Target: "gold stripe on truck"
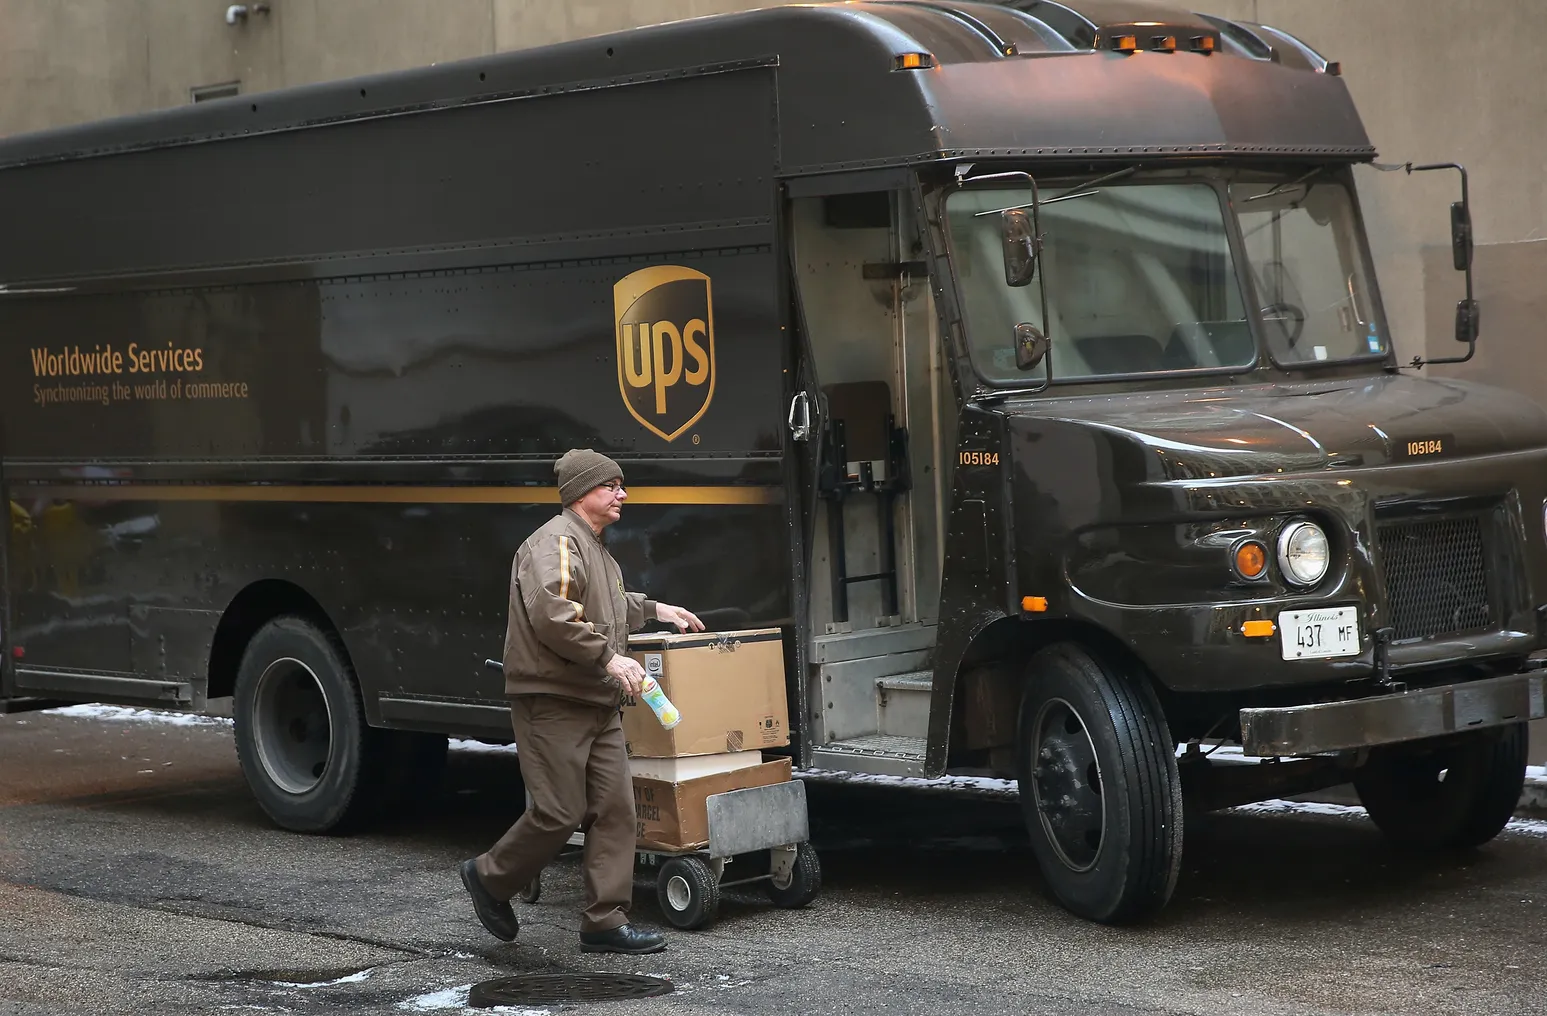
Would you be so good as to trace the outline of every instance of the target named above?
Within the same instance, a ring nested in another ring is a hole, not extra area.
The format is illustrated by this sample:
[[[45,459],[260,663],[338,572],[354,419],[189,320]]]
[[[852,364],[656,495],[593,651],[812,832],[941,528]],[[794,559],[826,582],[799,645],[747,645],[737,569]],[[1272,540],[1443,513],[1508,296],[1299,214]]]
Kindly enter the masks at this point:
[[[11,486],[12,497],[37,496],[88,502],[116,501],[255,502],[441,504],[559,504],[558,489],[549,487],[366,485],[264,485],[143,484],[17,485]],[[628,502],[646,505],[757,505],[781,503],[783,491],[774,487],[734,486],[643,486],[628,488]]]

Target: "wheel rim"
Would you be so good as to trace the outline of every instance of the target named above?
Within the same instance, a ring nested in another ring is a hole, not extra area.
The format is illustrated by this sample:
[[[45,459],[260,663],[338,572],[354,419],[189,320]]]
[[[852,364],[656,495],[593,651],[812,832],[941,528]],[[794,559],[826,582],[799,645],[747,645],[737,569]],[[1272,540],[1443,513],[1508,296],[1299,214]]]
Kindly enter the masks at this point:
[[[317,675],[305,664],[292,658],[283,658],[270,663],[258,680],[254,708],[254,730],[259,760],[269,779],[286,793],[298,795],[307,793],[318,785],[326,775],[331,749],[331,711]]]
[[[675,911],[685,911],[690,905],[692,894],[691,887],[686,879],[680,875],[672,875],[666,883],[666,894],[668,902]]]
[[[794,882],[795,878],[795,865],[793,862],[788,873],[783,879],[776,873],[771,875],[770,881],[774,888],[781,891],[789,889]]]
[[[1105,835],[1103,780],[1094,745],[1082,717],[1068,701],[1053,698],[1041,705],[1034,723],[1034,737],[1031,747],[1033,801],[1048,841],[1064,865],[1076,872],[1090,871],[1099,856]]]

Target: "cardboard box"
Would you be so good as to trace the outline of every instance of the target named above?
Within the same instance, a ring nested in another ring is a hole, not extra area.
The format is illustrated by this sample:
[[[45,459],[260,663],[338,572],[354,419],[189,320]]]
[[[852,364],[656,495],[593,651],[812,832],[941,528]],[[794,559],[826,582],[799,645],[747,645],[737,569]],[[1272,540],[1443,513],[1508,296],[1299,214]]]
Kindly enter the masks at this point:
[[[784,668],[782,632],[776,628],[717,633],[635,635],[629,639],[629,653],[658,683],[683,717],[673,730],[665,730],[648,706],[632,697],[625,697],[621,715],[630,756],[661,758],[720,754],[779,747],[789,744],[789,727]]]
[[[764,762],[761,750],[749,750],[739,752],[671,758],[657,758],[635,757],[629,759],[632,776],[676,782],[757,766]]]
[[[707,798],[713,795],[746,788],[766,786],[789,781],[793,772],[790,758],[779,758],[756,766],[676,782],[635,776],[633,783],[636,816],[637,844],[641,849],[682,850],[702,849],[708,845]]]

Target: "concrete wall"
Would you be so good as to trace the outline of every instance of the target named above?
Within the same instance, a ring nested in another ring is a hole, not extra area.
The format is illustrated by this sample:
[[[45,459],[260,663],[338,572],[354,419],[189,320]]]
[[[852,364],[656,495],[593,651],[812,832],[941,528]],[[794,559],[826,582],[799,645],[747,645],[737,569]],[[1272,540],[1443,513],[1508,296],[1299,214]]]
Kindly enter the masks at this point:
[[[1538,127],[1547,121],[1547,71],[1527,43],[1540,13],[1536,4],[1504,0],[1214,0],[1206,8],[1223,15],[1267,24],[1301,37],[1333,61],[1337,59],[1383,163],[1461,162],[1469,171],[1478,252],[1475,273],[1483,308],[1483,332],[1475,365],[1435,368],[1435,372],[1485,377],[1547,399],[1547,340],[1539,312],[1547,241],[1547,136]],[[1409,174],[1361,172],[1361,192],[1388,314],[1404,359],[1416,353],[1443,357],[1463,350],[1452,341],[1454,304],[1463,294],[1461,279],[1448,265],[1448,204],[1459,195],[1459,177],[1453,173]]]
[[[749,0],[271,0],[268,14],[253,14],[235,27],[224,21],[228,0],[0,0],[0,135],[189,102],[193,87],[239,80],[244,93],[408,67],[589,36],[639,25],[761,6]]]

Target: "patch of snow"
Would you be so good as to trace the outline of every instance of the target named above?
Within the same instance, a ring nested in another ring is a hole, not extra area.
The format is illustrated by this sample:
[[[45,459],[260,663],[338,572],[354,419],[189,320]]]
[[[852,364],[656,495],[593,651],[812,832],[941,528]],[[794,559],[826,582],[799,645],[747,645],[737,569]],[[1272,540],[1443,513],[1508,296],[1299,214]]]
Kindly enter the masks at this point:
[[[454,738],[449,740],[449,746],[451,750],[471,753],[502,754],[516,755],[517,751],[515,744],[490,744],[476,740]]]
[[[472,985],[468,984],[422,995],[398,1003],[398,1008],[414,1012],[442,1012],[453,1011],[471,1013],[494,1013],[509,1016],[551,1016],[553,1009],[503,1006],[474,1009],[468,1005],[469,993]]]
[[[151,723],[175,726],[230,726],[233,721],[229,718],[190,713],[89,703],[60,707],[42,711],[47,714],[114,722],[128,722]]]
[[[1359,806],[1314,802],[1292,801],[1275,799],[1238,806],[1228,810],[1237,812],[1265,814],[1293,814],[1343,818],[1368,818],[1367,811]],[[1513,818],[1504,826],[1504,832],[1543,838],[1547,838],[1547,820],[1520,818]]]
[[[1367,817],[1367,812],[1363,807],[1328,803],[1292,801],[1275,799],[1238,806],[1229,810],[1242,813],[1295,814],[1360,818]]]
[[[1516,818],[1507,823],[1505,829],[1507,831],[1540,838],[1547,838],[1547,820]]]
[[[991,797],[1013,798],[1018,796],[1017,781],[975,776],[957,776],[949,775],[931,779],[813,769],[796,769],[795,775],[804,781],[886,786],[925,791],[967,793]]]
[[[357,983],[365,981],[371,974],[375,968],[371,968],[328,981],[309,983],[285,982],[281,981],[269,982],[282,987],[308,989],[334,986],[349,983]]]
[[[412,998],[399,1003],[399,1008],[420,1012],[432,1012],[468,1008],[468,997],[472,984],[445,989]]]

